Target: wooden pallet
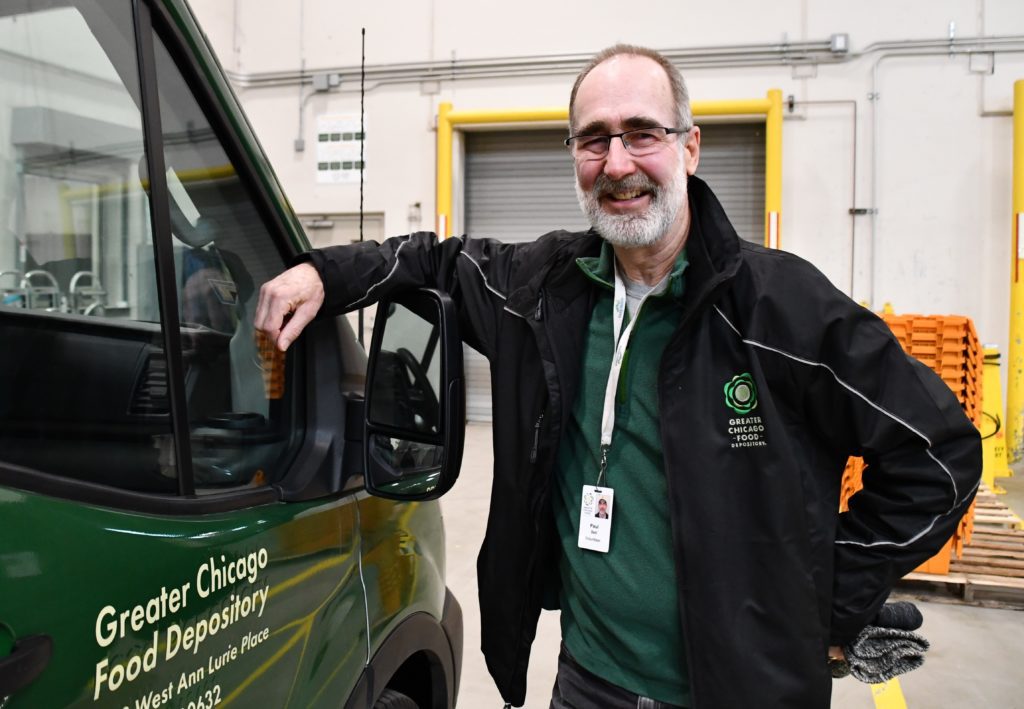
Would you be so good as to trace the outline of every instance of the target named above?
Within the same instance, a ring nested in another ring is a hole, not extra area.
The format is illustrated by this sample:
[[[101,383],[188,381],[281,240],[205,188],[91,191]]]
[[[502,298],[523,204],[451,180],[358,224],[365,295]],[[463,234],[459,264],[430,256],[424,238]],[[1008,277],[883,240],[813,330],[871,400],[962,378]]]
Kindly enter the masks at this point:
[[[897,587],[894,595],[898,597],[910,597],[930,601],[1009,609],[1024,610],[1024,579],[952,572],[946,575],[938,575],[915,572],[905,576]]]
[[[915,572],[905,576],[899,587],[901,591],[918,595],[923,594],[930,600],[943,600],[974,605],[1005,607],[1024,609],[1024,524],[1019,516],[1008,508],[986,486],[978,492],[973,530],[960,558],[951,561],[949,574],[941,575]]]
[[[984,528],[1006,528],[1024,530],[1024,521],[1004,504],[1000,500],[986,485],[982,484],[976,497],[975,523]]]

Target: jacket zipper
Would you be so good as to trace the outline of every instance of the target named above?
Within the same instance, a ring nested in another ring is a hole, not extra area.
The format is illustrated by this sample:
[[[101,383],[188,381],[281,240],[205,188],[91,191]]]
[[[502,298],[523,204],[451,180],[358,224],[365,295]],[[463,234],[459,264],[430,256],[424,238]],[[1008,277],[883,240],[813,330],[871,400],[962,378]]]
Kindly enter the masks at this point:
[[[529,462],[534,465],[537,461],[541,428],[544,417],[544,412],[542,411],[534,426],[533,444],[531,450]],[[534,318],[538,322],[543,320],[544,290],[539,290],[537,305],[535,309]]]
[[[534,426],[533,443],[529,459],[531,464],[535,464],[537,461],[539,447],[540,435],[543,420],[545,415],[542,411]]]

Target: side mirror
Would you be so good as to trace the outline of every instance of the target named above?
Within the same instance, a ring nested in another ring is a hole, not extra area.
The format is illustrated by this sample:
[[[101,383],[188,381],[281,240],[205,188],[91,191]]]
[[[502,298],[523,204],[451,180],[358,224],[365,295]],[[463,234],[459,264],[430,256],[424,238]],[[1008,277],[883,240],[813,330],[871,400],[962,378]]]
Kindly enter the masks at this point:
[[[365,402],[364,456],[367,489],[372,495],[401,500],[424,500],[438,498],[454,484],[461,464],[465,429],[465,398],[461,341],[458,336],[455,306],[448,295],[436,290],[422,289],[378,304],[369,358]]]

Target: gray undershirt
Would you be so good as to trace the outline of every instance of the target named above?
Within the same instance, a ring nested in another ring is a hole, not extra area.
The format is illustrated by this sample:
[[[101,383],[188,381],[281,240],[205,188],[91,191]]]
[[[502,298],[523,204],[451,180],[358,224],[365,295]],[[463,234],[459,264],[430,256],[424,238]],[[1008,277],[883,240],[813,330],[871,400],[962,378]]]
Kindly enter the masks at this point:
[[[627,309],[631,320],[635,318],[638,306],[645,296],[649,295],[659,295],[665,291],[668,285],[668,277],[663,278],[658,284],[651,285],[641,282],[632,281],[622,273],[620,268],[620,274],[623,280],[627,301]]]

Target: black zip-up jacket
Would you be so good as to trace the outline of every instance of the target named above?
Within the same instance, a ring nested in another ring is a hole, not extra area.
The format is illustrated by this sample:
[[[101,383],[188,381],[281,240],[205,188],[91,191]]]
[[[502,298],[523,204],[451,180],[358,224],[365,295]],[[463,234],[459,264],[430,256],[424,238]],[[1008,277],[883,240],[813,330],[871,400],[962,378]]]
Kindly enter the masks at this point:
[[[829,706],[831,679],[826,667],[827,646],[848,642],[871,620],[896,581],[938,550],[950,536],[977,489],[981,466],[980,438],[948,387],[925,366],[905,355],[884,322],[850,300],[802,258],[740,241],[708,186],[691,177],[687,283],[680,323],[663,353],[658,382],[661,434],[669,497],[678,590],[693,705],[698,709]],[[440,241],[428,233],[311,252],[306,257],[318,268],[326,287],[325,314],[340,314],[409,287],[430,286],[447,290],[458,305],[463,339],[490,359],[493,402],[494,474],[490,517],[478,564],[483,653],[503,699],[517,706],[524,702],[530,649],[544,599],[557,598],[560,545],[553,522],[551,492],[558,443],[576,394],[579,363],[595,291],[574,260],[600,252],[596,233],[552,232],[531,243],[510,245],[483,239],[455,238]],[[849,512],[838,514],[841,477],[848,455],[865,456],[864,490],[852,499]],[[755,390],[736,386],[749,373]]]

